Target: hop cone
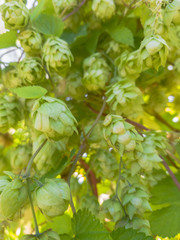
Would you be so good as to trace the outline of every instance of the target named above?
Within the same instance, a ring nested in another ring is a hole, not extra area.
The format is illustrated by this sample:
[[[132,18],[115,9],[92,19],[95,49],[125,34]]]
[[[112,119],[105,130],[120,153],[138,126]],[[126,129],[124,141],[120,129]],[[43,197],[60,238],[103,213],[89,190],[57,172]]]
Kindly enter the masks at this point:
[[[31,147],[27,145],[20,145],[15,148],[12,148],[9,153],[10,160],[11,166],[13,170],[17,171],[21,170],[26,167],[31,156]]]
[[[77,0],[52,0],[55,10],[57,13],[61,13],[61,10],[62,12],[65,8],[67,10],[71,8],[77,4]]]
[[[49,139],[58,140],[62,139],[63,138],[70,137],[73,133],[74,131],[77,132],[76,126],[77,122],[75,118],[74,118],[66,104],[62,101],[58,99],[49,97],[43,97],[38,100],[35,103],[32,110],[33,111],[34,123],[34,127],[39,131],[44,133]]]
[[[69,48],[68,44],[64,40],[60,39],[57,37],[50,37],[52,38],[48,38],[48,39],[45,43],[42,50],[43,54],[43,58],[45,63],[46,63],[48,70],[53,70],[55,71],[62,76],[66,75],[68,71],[68,70],[71,66],[71,62],[73,61],[73,56]]]
[[[140,72],[141,74],[142,68],[142,67],[138,60],[138,57],[139,51],[130,52],[126,50],[116,59],[116,64],[118,67],[118,72],[120,76],[124,78],[128,78],[134,80],[139,77]]]
[[[142,143],[143,152],[137,151],[136,151],[133,153],[127,153],[127,158],[128,162],[130,162],[132,176],[136,175],[142,168],[144,172],[151,173],[154,168],[159,169],[159,164],[162,160],[161,159],[158,155],[158,153],[155,149],[152,142],[145,138],[145,139]]]
[[[114,156],[109,152],[105,150],[99,149],[98,149],[96,153],[91,156],[90,165],[95,173],[97,177],[101,177],[104,181],[106,179],[113,180],[117,179],[118,173],[118,164]]]
[[[66,81],[66,95],[78,100],[79,99],[83,98],[86,92],[84,87],[82,83],[82,78],[80,72],[76,71],[77,72],[70,73],[67,78]]]
[[[113,221],[113,222],[117,222],[117,221],[122,219],[124,215],[124,212],[122,207],[119,201],[114,199],[107,199],[109,200],[105,200],[102,205],[101,208],[100,216],[101,216],[104,218],[102,219],[107,218]]]
[[[62,141],[58,141],[56,142],[48,140],[45,144],[44,146],[34,159],[34,163],[39,174],[42,175],[46,174],[46,173],[52,169],[54,169],[55,170],[60,162],[64,152],[66,148],[65,143]],[[44,137],[46,136],[42,134],[38,136],[37,136],[33,142],[33,153],[37,150],[39,146],[43,143],[46,137]]]
[[[125,121],[121,116],[115,115],[110,115],[110,114],[106,116],[106,117],[103,124],[104,125],[103,134],[104,132],[104,137],[107,142],[115,151],[119,151],[120,155],[121,154],[125,151],[123,150],[129,151],[133,151],[136,149],[140,151],[142,151],[141,141],[144,139],[138,134],[133,125],[130,124],[126,122]]]
[[[27,189],[25,185],[21,180],[17,179],[14,180],[8,184],[6,186],[0,196],[0,207],[2,215],[5,219],[12,219],[13,217],[21,208],[24,205],[27,198]]]
[[[92,195],[86,194],[88,195],[83,195],[81,199],[80,206],[80,208],[83,208],[81,209],[85,208],[89,210],[93,215],[97,215],[99,212],[99,204],[97,198],[93,195]]]
[[[22,117],[22,111],[21,113],[22,106],[20,102],[13,96],[6,94],[1,94],[0,99],[0,130],[2,133],[6,133],[11,127],[15,128]]]
[[[41,187],[36,190],[35,194],[35,198],[37,205],[42,211],[46,216],[53,217],[61,215],[65,214],[64,213],[67,209],[69,204],[70,198],[70,190],[68,185],[64,180],[60,179],[46,179],[46,183]]]
[[[40,34],[37,32],[30,29],[27,29],[19,34],[18,38],[20,42],[22,47],[23,47],[24,51],[30,55],[36,55],[40,52],[42,43],[42,39]]]
[[[28,24],[29,20],[29,12],[24,3],[16,1],[11,1],[13,2],[4,3],[1,8],[2,18],[5,24],[5,27],[11,30],[19,30],[23,28]]]
[[[144,70],[146,70],[153,67],[157,70],[158,70],[160,66],[165,66],[168,54],[168,47],[166,42],[163,38],[158,35],[153,35],[155,36],[147,37],[141,42],[141,45],[139,51],[139,60],[140,66],[142,63],[143,69]]]
[[[22,83],[25,85],[37,85],[44,81],[45,79],[45,72],[40,60],[41,59],[36,58],[32,58],[28,57],[30,58],[25,58],[24,60],[19,63],[18,70],[18,74],[21,79],[22,79]]]
[[[10,88],[15,88],[21,85],[21,79],[19,78],[17,69],[14,67],[10,67],[8,68],[7,68],[2,77],[3,77],[3,83],[5,87]]]
[[[116,59],[124,50],[125,49],[127,49],[127,46],[119,43],[113,40],[106,41],[108,40],[106,38],[105,40],[101,47],[102,47],[106,54],[110,56],[112,59]]]
[[[109,86],[109,90],[106,93],[107,98],[106,102],[108,102],[111,107],[113,111],[115,111],[119,114],[129,114],[125,116],[133,115],[132,114],[133,108],[131,107],[135,105],[136,106],[134,109],[135,114],[142,111],[142,108],[143,100],[141,91],[136,87],[134,82],[130,81],[127,79],[122,79],[119,77],[117,77],[117,82],[110,87]]]
[[[146,211],[151,211],[151,208],[148,201],[149,197],[149,196],[144,187],[140,184],[132,184],[134,185],[124,187],[121,194],[122,199],[122,203],[123,205],[126,209],[126,211],[130,219],[132,220],[134,215],[137,214],[141,215]]]
[[[115,4],[113,0],[93,0],[92,7],[92,9],[96,16],[102,20],[105,21],[111,18],[115,13]]]
[[[109,79],[110,69],[108,65],[104,59],[102,57],[100,53],[97,53],[93,54],[89,57],[85,59],[83,63],[84,75],[82,81],[86,88],[90,91],[96,91],[102,89],[104,89],[105,85],[108,81]]]
[[[38,236],[32,235],[25,235],[21,238],[19,239],[22,240],[60,240],[60,237],[59,236],[56,232],[49,230],[47,231],[46,231],[42,233]]]

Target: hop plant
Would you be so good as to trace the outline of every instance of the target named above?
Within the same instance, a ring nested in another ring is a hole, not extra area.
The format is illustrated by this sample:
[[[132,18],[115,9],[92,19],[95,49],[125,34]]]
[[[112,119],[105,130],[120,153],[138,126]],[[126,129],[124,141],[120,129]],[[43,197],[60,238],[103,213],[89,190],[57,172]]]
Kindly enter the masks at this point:
[[[34,85],[41,84],[45,79],[45,71],[43,67],[39,58],[34,58],[30,57],[25,59],[19,63],[18,70],[18,74],[19,76],[22,80],[23,85]]]
[[[118,114],[129,113],[127,116],[132,115],[133,108],[132,107],[134,104],[135,102],[136,108],[134,109],[136,113],[139,112],[142,112],[142,108],[143,100],[141,91],[136,87],[134,82],[130,81],[127,79],[122,79],[119,77],[117,77],[117,82],[111,86],[110,86],[108,91],[106,93],[107,98],[106,102],[111,106],[113,111],[117,112]]]
[[[139,60],[140,64],[142,64],[144,70],[154,67],[157,71],[158,70],[160,66],[165,66],[169,50],[167,49],[169,48],[166,42],[161,36],[157,35],[152,35],[154,36],[146,37],[141,43],[141,45],[139,51]]]
[[[100,216],[104,218],[107,218],[115,222],[116,222],[122,219],[124,215],[124,211],[122,206],[121,205],[120,201],[116,199],[117,200],[113,199],[107,199],[109,200],[105,200],[101,206]]]
[[[56,12],[59,13],[65,9],[67,10],[71,8],[77,4],[77,0],[54,0],[52,1]]]
[[[94,54],[93,54],[89,57],[85,59],[83,63],[84,75],[82,81],[86,88],[90,91],[95,91],[99,90],[104,89],[105,85],[108,81],[109,79],[110,69],[108,65],[101,55],[100,53],[96,53]]]
[[[1,215],[2,215],[4,219],[13,219],[14,215],[22,208],[25,203],[27,199],[27,189],[25,184],[19,179],[15,179],[6,185],[0,196],[0,205]]]
[[[19,171],[26,167],[31,156],[31,147],[28,145],[20,145],[15,148],[10,149],[9,154],[10,162],[11,166],[14,171]]]
[[[59,75],[63,76],[67,74],[68,70],[71,66],[71,62],[73,61],[73,56],[69,48],[68,44],[64,40],[60,39],[57,37],[52,37],[48,38],[43,47],[42,51],[43,55],[43,59],[47,66],[48,70],[56,71]]]
[[[149,195],[146,191],[144,187],[140,184],[132,184],[134,185],[124,187],[121,194],[122,199],[122,203],[125,208],[128,215],[131,220],[132,220],[135,214],[141,215],[145,212],[147,211],[151,211],[151,208],[148,201],[149,197]]]
[[[11,127],[16,128],[16,127],[18,123],[22,118],[22,106],[20,102],[13,96],[9,95],[11,94],[7,94],[3,93],[5,94],[1,94],[0,99],[0,131],[4,133],[6,133]]]
[[[126,122],[125,121],[121,116],[116,115],[112,115],[108,114],[105,118],[103,125],[104,125],[103,134],[104,132],[104,137],[107,142],[115,151],[120,151],[118,152],[122,155],[123,154],[124,150],[129,151],[133,151],[136,149],[140,151],[142,151],[141,141],[144,139],[138,134],[133,125],[130,124]]]
[[[161,89],[154,89],[150,92],[150,96],[148,101],[148,105],[147,107],[159,113],[163,111],[166,107],[168,102],[168,99],[165,93],[166,92]]]
[[[56,169],[58,164],[61,162],[61,159],[66,148],[65,143],[62,141],[56,141],[56,142],[48,140],[45,144],[45,145],[36,157],[35,156],[34,162],[36,169],[40,176],[45,174],[52,169]],[[33,142],[33,153],[35,153],[35,152],[38,148],[44,141],[46,137],[46,136],[42,134],[40,135],[35,137],[34,141]]]
[[[105,21],[111,18],[115,13],[115,4],[113,0],[93,0],[92,7],[92,9],[96,16],[102,20]]]
[[[5,70],[5,71],[2,77],[3,79],[3,84],[8,88],[15,88],[19,86],[21,86],[22,82],[20,78],[19,77],[18,73],[17,68],[12,66],[13,67],[10,67],[6,69]]]
[[[129,50],[125,50],[116,60],[116,64],[118,67],[118,72],[120,76],[124,78],[128,78],[134,80],[139,77],[139,73],[140,74],[142,70],[142,66],[139,61],[138,58],[139,54],[139,50],[132,52],[127,51]]]
[[[76,71],[77,72],[73,72],[69,74],[66,80],[66,95],[78,100],[78,99],[82,99],[84,96],[86,92],[85,88],[82,83],[82,77],[80,72]]]
[[[44,185],[36,190],[35,193],[35,198],[37,205],[41,210],[43,214],[49,217],[53,217],[61,215],[65,214],[64,213],[67,209],[69,204],[70,198],[70,190],[68,185],[64,180],[60,179],[46,179],[46,181]]]
[[[5,176],[0,176],[0,194],[1,194],[3,190],[4,190],[8,183],[9,184],[11,180],[9,177],[10,176],[3,175]]]
[[[97,197],[93,196],[95,195],[85,194],[87,195],[83,195],[81,199],[80,206],[80,208],[83,208],[81,209],[85,208],[89,210],[92,214],[97,215],[99,212],[99,205]]]
[[[113,155],[109,152],[105,150],[99,149],[93,154],[92,154],[90,162],[90,165],[95,173],[97,177],[101,177],[104,181],[106,179],[113,180],[117,179],[118,173],[118,165],[117,161]]]
[[[35,103],[32,110],[32,114],[34,118],[34,127],[39,131],[44,133],[49,139],[58,140],[72,136],[73,132],[77,132],[76,126],[77,122],[73,115],[71,113],[66,104],[62,101],[58,99],[49,97],[43,97],[38,100]]]
[[[3,4],[1,8],[2,18],[5,24],[6,28],[10,29],[11,30],[19,30],[25,28],[29,21],[29,12],[24,3],[19,1],[11,1],[13,2],[8,2]]]
[[[19,33],[18,38],[19,40],[21,45],[26,53],[30,55],[36,55],[40,52],[42,43],[42,39],[40,34],[37,32],[33,30],[29,29],[26,30]]]
[[[60,238],[58,234],[59,233],[57,233],[53,231],[49,230],[47,231],[46,231],[42,233],[38,236],[34,235],[24,235],[24,236],[19,239],[21,240],[60,240]]]

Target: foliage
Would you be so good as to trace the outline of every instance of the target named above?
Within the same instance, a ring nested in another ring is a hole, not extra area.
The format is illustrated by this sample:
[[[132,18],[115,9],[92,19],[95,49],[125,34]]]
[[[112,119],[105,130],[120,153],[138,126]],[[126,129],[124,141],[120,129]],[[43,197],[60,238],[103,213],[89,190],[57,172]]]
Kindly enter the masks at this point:
[[[180,0],[174,0],[64,0],[36,0],[28,10],[29,1],[21,0],[5,0],[0,9],[5,28],[0,36],[0,185],[0,239],[10,240],[126,240],[179,239],[180,223],[180,126],[179,122],[180,96]],[[12,61],[11,56],[15,56],[14,52],[20,52]]]

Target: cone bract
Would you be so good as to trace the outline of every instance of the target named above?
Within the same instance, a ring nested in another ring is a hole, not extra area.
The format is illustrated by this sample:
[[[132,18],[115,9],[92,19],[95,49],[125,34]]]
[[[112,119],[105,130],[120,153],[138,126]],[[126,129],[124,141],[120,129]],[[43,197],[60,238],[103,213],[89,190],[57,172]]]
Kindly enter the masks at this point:
[[[34,125],[35,129],[39,131],[44,133],[49,139],[58,140],[62,139],[63,138],[70,137],[73,133],[74,131],[77,132],[76,126],[77,122],[67,106],[64,102],[58,99],[49,97],[43,97],[38,100],[35,103],[32,110],[32,114],[34,118]]]

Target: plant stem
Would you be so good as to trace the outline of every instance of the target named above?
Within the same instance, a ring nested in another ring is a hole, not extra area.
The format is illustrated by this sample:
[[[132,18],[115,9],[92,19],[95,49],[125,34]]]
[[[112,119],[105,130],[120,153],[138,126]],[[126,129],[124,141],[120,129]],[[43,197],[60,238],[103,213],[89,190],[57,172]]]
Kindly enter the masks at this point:
[[[35,228],[36,236],[39,236],[40,235],[38,226],[36,217],[34,208],[32,199],[31,195],[30,186],[30,181],[29,176],[26,180],[27,184],[27,189],[30,202],[32,212]]]
[[[26,174],[25,175],[27,179],[30,175],[30,172],[33,162],[34,159],[40,151],[47,141],[47,139],[45,139],[45,140],[36,151],[31,158],[28,163],[26,170]]]

